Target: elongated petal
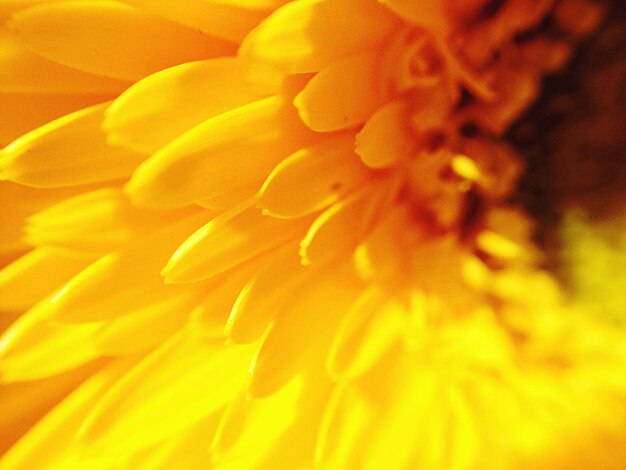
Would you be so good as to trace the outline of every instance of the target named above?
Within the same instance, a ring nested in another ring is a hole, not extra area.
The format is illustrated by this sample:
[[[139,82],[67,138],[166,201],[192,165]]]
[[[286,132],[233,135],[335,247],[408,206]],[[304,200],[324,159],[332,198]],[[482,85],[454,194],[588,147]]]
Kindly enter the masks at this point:
[[[245,185],[224,193],[207,198],[197,202],[196,204],[202,207],[219,212],[224,212],[236,206],[239,206],[247,201],[249,201],[256,197],[262,182],[259,180]]]
[[[7,447],[13,445],[26,432],[42,418],[85,379],[98,370],[98,364],[89,364],[82,367],[49,378],[32,381],[9,383],[1,383],[0,388],[0,425],[3,430],[2,437],[3,455],[1,467],[5,468],[4,452]]]
[[[281,446],[286,431],[290,429],[302,414],[299,405],[302,399],[303,389],[306,385],[301,375],[270,397],[259,399],[241,396],[234,400],[225,413],[220,423],[219,429],[211,447],[214,460],[225,468],[229,468],[229,463],[235,462],[245,468],[273,468],[262,464],[274,446]]]
[[[300,117],[311,129],[320,132],[326,132],[352,128],[364,122],[385,102],[386,97],[379,79],[378,71],[379,61],[378,53],[374,51],[351,56],[332,63],[323,69],[309,81],[302,92],[295,98],[294,103],[298,109]]]
[[[210,453],[218,459],[221,454],[230,449],[242,431],[245,420],[251,409],[253,402],[250,397],[246,394],[245,389],[242,389],[234,396],[225,409],[221,416],[217,429],[210,446]]]
[[[224,337],[225,326],[230,312],[237,297],[251,278],[262,266],[268,255],[258,257],[215,278],[208,288],[203,298],[194,309],[191,314],[190,323],[202,336],[215,339]]]
[[[289,0],[210,0],[211,2],[224,5],[235,6],[247,9],[254,10],[265,10],[269,11],[274,10],[287,2]]]
[[[15,311],[27,309],[58,288],[91,263],[90,258],[69,256],[53,249],[45,248],[39,248],[32,251],[0,271],[0,310]]]
[[[186,324],[191,308],[199,299],[199,295],[195,292],[185,292],[173,294],[162,300],[130,314],[115,318],[104,323],[94,334],[95,347],[105,356],[117,356],[138,354],[146,351],[163,343],[171,337]]]
[[[379,286],[372,286],[363,292],[351,308],[340,324],[328,357],[328,370],[333,377],[353,378],[365,372],[373,366],[391,347],[399,338],[405,326],[403,322],[403,312],[400,305],[394,305],[386,296]]]
[[[393,27],[393,16],[387,12],[374,1],[366,0],[304,0],[289,3],[277,10],[257,28],[246,37],[240,49],[240,55],[249,62],[266,64],[291,73],[315,72],[337,59],[369,48],[384,40]]]
[[[83,72],[59,64],[45,59],[35,54],[25,46],[19,43],[6,30],[0,29],[0,91],[14,93],[73,93],[77,94],[110,93],[119,93],[128,86],[126,82]]]
[[[225,330],[226,336],[236,343],[248,343],[258,340],[262,335],[273,316],[283,304],[289,301],[290,295],[300,286],[312,269],[307,270],[302,266],[295,244],[290,244],[276,253],[249,281],[241,291],[232,307]]]
[[[150,234],[168,224],[176,221],[197,211],[195,208],[183,208],[171,211],[151,211],[132,206],[119,188],[106,188],[84,193],[76,197],[70,198],[30,217],[25,228],[25,238],[31,245],[53,247],[78,253],[97,254],[103,255],[113,251],[123,249],[124,246]]]
[[[55,1],[63,1],[61,0],[3,0],[0,4],[0,18],[3,22],[9,19],[11,15],[17,12],[39,4],[47,3],[51,3]]]
[[[170,141],[204,121],[219,114],[260,98],[260,95],[250,92],[243,81],[236,72],[236,59],[230,57],[188,63],[173,67],[156,73],[138,82],[121,95],[107,111],[104,125],[111,141],[135,150],[147,153],[155,152]]]
[[[127,187],[128,192],[133,200],[142,204],[157,206],[175,206],[204,200],[213,196],[230,192],[248,183],[265,179],[277,163],[304,144],[310,137],[293,109],[281,97],[270,97],[238,108],[212,118],[179,137],[154,155],[139,167]]]
[[[345,270],[340,269],[333,273],[327,273],[315,281],[310,283],[308,288],[292,298],[278,313],[273,326],[265,338],[252,367],[249,393],[253,396],[262,397],[270,395],[286,384],[294,375],[310,366],[311,361],[320,361],[320,353],[326,349],[338,322],[354,299],[353,287],[345,276]]]
[[[126,371],[132,361],[117,361],[113,364],[103,369],[79,386],[56,407],[36,424],[2,457],[2,468],[8,470],[17,470],[29,468],[43,468],[54,464],[62,467],[63,460],[67,457],[68,449],[73,441],[77,430],[84,418],[104,392],[110,388]]]
[[[132,454],[125,462],[128,468],[147,470],[157,470],[167,468],[172,468],[192,470],[210,459],[207,443],[214,434],[222,414],[219,410],[195,424],[191,425],[164,441],[152,446],[146,451],[140,451]]]
[[[105,133],[100,128],[108,104],[105,103],[70,114],[43,126],[21,137],[3,149],[0,161],[0,178],[7,179],[23,184],[39,187],[54,187],[84,184],[117,179],[130,175],[136,166],[143,160],[145,156],[107,145]]]
[[[343,195],[349,192],[365,180],[369,173],[356,156],[354,152],[354,134],[347,134],[330,138],[315,146],[300,150],[281,162],[274,170],[264,184],[257,204],[265,213],[277,217],[299,217],[319,210],[335,202]]]
[[[446,16],[446,9],[445,0],[414,1],[408,0],[381,0],[381,3],[389,8],[405,20],[417,26],[423,27],[440,34],[447,32],[451,23]]]
[[[362,464],[361,460],[363,452],[367,446],[366,441],[368,428],[374,420],[375,411],[356,387],[338,385],[334,390],[332,397],[325,411],[315,452],[315,460],[319,467],[336,470],[347,468],[359,468]]]
[[[196,339],[187,331],[176,336],[153,352],[110,390],[92,412],[81,432],[80,439],[84,444],[105,449],[113,444],[117,450],[139,448],[168,437],[224,407],[242,385],[251,353],[251,348],[246,346],[226,347],[219,343],[212,343]],[[122,443],[118,440],[120,435],[126,436]]]
[[[178,248],[163,271],[166,281],[174,283],[188,283],[210,278],[282,244],[295,237],[297,233],[303,230],[306,222],[298,220],[292,221],[278,219],[262,215],[255,207],[234,209],[217,217],[197,231]]]
[[[416,148],[416,138],[408,124],[408,109],[403,100],[396,100],[389,103],[381,108],[370,117],[363,128],[356,137],[356,153],[360,155],[364,163],[371,168],[384,168],[399,164],[413,156]]]
[[[0,108],[2,112],[0,116],[0,146],[4,146],[26,133],[67,114],[95,104],[108,101],[115,96],[108,94],[85,94],[11,93],[0,92]]]
[[[39,308],[46,310],[48,316],[58,321],[69,322],[87,322],[110,319],[141,310],[158,303],[177,293],[191,290],[173,286],[165,286],[159,272],[170,254],[185,236],[206,221],[207,215],[201,214],[183,219],[181,222],[166,227],[129,246],[123,251],[113,252],[97,261],[71,280],[46,304],[39,304]]]
[[[440,413],[442,406],[439,398],[441,393],[438,389],[437,378],[432,371],[409,362],[404,362],[406,369],[399,374],[394,374],[390,380],[394,380],[393,390],[389,392],[389,401],[384,412],[384,416],[371,431],[373,435],[369,446],[365,450],[364,469],[373,470],[388,465],[394,468],[404,468],[414,460],[423,463],[425,468],[436,468],[438,462],[446,461],[443,455],[432,455],[446,450],[436,445],[442,443],[442,430],[448,418]],[[409,433],[405,432],[408,427],[414,426],[415,422],[428,423]],[[405,371],[410,371],[412,378],[401,377],[409,373]],[[388,451],[391,445],[394,449],[393,454]]]
[[[66,325],[56,324],[46,317],[44,310],[34,307],[18,319],[0,338],[0,374],[3,382],[10,382],[40,379],[67,371],[91,361],[99,357],[99,353],[93,348],[92,337],[94,331],[98,328],[98,324]]]
[[[26,187],[7,181],[0,181],[0,200],[11,201],[11,204],[0,204],[0,253],[10,253],[27,248],[23,235],[23,231],[27,218],[33,214],[54,204],[66,198],[74,196],[85,190],[85,187],[78,187],[47,189],[37,189]]]
[[[321,214],[317,218],[311,225],[301,244],[300,252],[303,264],[312,265],[327,261],[342,251],[357,243],[373,225],[374,220],[379,214],[382,206],[386,205],[395,192],[393,186],[389,180],[385,180],[370,185],[332,206]]]
[[[233,44],[205,35],[198,31],[181,26],[118,3],[87,0],[62,2],[40,5],[16,13],[10,22],[11,32],[38,54],[53,61],[84,71],[121,79],[136,80],[159,70],[188,61],[231,54],[235,48]]]
[[[361,277],[365,279],[387,279],[400,273],[406,273],[410,271],[406,253],[410,249],[411,231],[415,229],[410,218],[410,210],[403,206],[390,207],[372,231],[355,250],[355,266]]]
[[[126,3],[164,17],[213,36],[236,42],[240,42],[245,36],[250,31],[267,15],[265,8],[273,8],[272,1],[231,2],[220,0],[178,0],[174,3],[170,0],[122,0]]]
[[[55,248],[78,253],[85,253],[97,255],[104,255],[112,251],[120,249],[126,244],[133,240],[133,235],[139,235],[133,228],[139,228],[134,224],[135,220],[133,216],[138,217],[142,212],[131,209],[124,199],[120,189],[107,188],[81,194],[76,197],[68,199],[30,217],[25,228],[25,237],[30,245],[42,247]],[[156,229],[154,221],[150,228]]]

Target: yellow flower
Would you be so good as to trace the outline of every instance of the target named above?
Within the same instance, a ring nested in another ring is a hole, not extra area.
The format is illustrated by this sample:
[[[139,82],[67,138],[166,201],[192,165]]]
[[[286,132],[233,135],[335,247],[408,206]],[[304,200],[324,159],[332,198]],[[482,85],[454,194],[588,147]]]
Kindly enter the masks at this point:
[[[0,221],[0,309],[6,330],[0,341],[3,447],[0,469],[238,468],[421,469],[623,468],[626,463],[626,333],[583,302],[571,302],[553,275],[540,268],[546,256],[534,241],[538,221],[517,201],[527,161],[510,143],[507,133],[540,97],[543,78],[564,68],[580,42],[598,27],[607,7],[589,0],[297,0],[289,2],[270,0],[1,0],[0,33]]]

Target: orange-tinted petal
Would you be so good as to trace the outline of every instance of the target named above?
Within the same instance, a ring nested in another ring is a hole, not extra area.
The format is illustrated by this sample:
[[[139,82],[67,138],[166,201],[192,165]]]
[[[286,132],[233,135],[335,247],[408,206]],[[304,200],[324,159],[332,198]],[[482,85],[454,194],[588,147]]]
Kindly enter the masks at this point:
[[[416,139],[408,123],[408,110],[404,100],[398,100],[390,103],[381,108],[372,115],[358,134],[356,138],[356,153],[360,155],[364,163],[371,168],[384,168],[393,166],[413,157],[416,150]]]
[[[335,202],[343,195],[351,191],[366,179],[369,173],[354,153],[354,134],[346,134],[331,137],[317,145],[300,150],[281,162],[274,170],[264,184],[257,204],[265,213],[277,217],[299,217],[319,210]]]
[[[126,189],[135,202],[151,206],[174,207],[193,202],[200,202],[208,198],[233,191],[246,184],[265,179],[277,163],[310,140],[310,135],[288,103],[283,98],[275,96],[248,104],[209,119],[173,141],[155,154],[137,169]]]
[[[262,215],[259,210],[253,207],[238,207],[217,217],[201,228],[190,237],[175,251],[163,272],[167,281],[174,283],[187,283],[210,278],[282,244],[293,238],[303,230],[306,221],[296,220],[283,220]]]
[[[373,0],[302,0],[295,2],[291,2],[277,10],[245,39],[240,50],[240,55],[252,64],[259,63],[266,64],[291,73],[300,73],[317,71],[334,61],[347,55],[365,50],[383,41],[392,28],[394,18]]]
[[[362,123],[384,103],[386,98],[378,78],[379,59],[377,52],[366,52],[336,61],[324,68],[310,80],[301,93],[295,98],[294,103],[298,109],[300,117],[311,129],[320,132],[335,131],[354,127]]]
[[[144,153],[153,153],[172,140],[205,120],[260,98],[258,94],[250,92],[237,72],[236,58],[228,57],[187,63],[158,72],[145,78],[134,85],[116,99],[107,111],[104,125],[110,140],[115,143]]]
[[[3,149],[0,160],[0,178],[37,187],[54,187],[85,184],[117,179],[130,175],[135,168],[145,157],[141,155],[107,144],[105,133],[100,129],[108,102],[73,113],[51,122],[21,137]]]
[[[11,32],[38,54],[48,59],[83,71],[126,80],[135,80],[162,69],[181,63],[204,58],[228,55],[234,52],[235,45],[116,2],[106,2],[94,0],[78,1],[74,0],[45,4],[20,11],[13,16],[10,23]]]

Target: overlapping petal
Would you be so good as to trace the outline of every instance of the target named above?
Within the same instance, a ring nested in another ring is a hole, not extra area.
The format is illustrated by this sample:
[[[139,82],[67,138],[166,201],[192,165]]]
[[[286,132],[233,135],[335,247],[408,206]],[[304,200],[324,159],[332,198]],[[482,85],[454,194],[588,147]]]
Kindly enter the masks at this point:
[[[18,0],[0,2],[0,145],[0,261],[0,313],[2,326],[25,309],[0,338],[0,378],[13,403],[22,390],[29,408],[6,414],[18,422],[9,441],[38,421],[0,460],[0,468],[357,468],[494,469],[623,467],[626,384],[620,371],[626,363],[623,331],[569,304],[555,279],[544,270],[534,230],[517,191],[525,160],[503,138],[538,98],[545,75],[560,71],[581,39],[596,28],[604,8],[586,0],[535,1],[275,0]],[[555,450],[570,446],[571,457]]]

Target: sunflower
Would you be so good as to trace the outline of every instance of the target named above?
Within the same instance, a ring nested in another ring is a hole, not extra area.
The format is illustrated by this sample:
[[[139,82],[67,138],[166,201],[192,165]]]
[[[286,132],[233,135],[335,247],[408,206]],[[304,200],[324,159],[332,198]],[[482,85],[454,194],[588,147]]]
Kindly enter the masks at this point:
[[[123,0],[0,0],[0,60],[0,221],[0,310],[5,331],[0,341],[3,447],[0,469],[310,468],[329,469],[622,469],[626,463],[626,343],[618,290],[605,287],[626,272],[622,267],[602,268],[620,255],[602,233],[623,242],[623,197],[599,225],[570,208],[599,196],[561,191],[558,203],[528,203],[549,168],[561,182],[580,177],[567,146],[547,151],[538,143],[567,141],[588,128],[597,142],[620,140],[619,112],[601,113],[593,125],[568,119],[566,131],[542,128],[546,102],[558,110],[565,100],[548,85],[572,60],[609,15],[610,4],[592,0]],[[548,205],[567,212],[558,264],[543,237]],[[613,65],[590,93],[614,111],[619,86]]]

